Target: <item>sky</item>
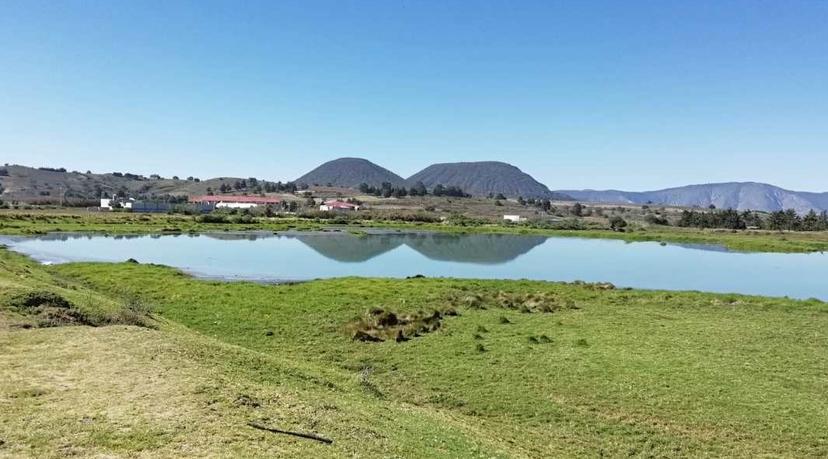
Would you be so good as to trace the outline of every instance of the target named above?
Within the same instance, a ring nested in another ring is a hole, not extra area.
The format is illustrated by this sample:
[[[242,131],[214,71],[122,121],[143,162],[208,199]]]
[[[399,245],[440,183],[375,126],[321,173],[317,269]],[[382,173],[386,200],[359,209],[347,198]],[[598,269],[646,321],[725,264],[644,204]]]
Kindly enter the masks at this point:
[[[500,160],[516,165],[553,189],[586,188],[640,190],[722,181],[762,181],[797,190],[828,192],[828,1],[552,1],[347,1],[72,1],[0,0],[0,162],[81,170],[188,176],[252,176],[273,180],[292,180],[324,161],[348,155],[367,158],[405,177],[434,162]]]

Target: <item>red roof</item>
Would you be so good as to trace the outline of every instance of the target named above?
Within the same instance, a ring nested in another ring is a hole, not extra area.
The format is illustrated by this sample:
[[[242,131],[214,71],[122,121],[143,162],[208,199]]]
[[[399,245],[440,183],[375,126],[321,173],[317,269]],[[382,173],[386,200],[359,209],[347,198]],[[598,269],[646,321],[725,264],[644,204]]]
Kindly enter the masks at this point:
[[[219,195],[204,195],[202,196],[191,196],[188,200],[192,203],[218,203],[222,202],[227,203],[244,203],[267,204],[277,204],[282,203],[280,199],[271,197],[251,196]]]

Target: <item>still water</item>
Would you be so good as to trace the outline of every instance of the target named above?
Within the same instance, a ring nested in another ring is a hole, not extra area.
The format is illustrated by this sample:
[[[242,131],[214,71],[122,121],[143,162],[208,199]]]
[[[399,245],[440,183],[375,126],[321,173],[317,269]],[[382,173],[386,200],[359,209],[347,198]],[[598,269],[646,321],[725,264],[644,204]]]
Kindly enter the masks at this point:
[[[358,236],[343,232],[309,233],[222,233],[193,235],[117,236],[53,234],[34,238],[0,238],[0,242],[45,263],[59,263],[75,261],[123,261],[131,257],[143,263],[156,263],[176,267],[197,276],[209,278],[285,281],[344,276],[403,277],[419,274],[431,277],[606,281],[624,287],[742,293],[828,300],[828,255],[821,253],[801,254],[751,253],[731,252],[717,246],[698,245],[688,246],[643,242],[516,235],[455,235],[451,234],[379,232]]]

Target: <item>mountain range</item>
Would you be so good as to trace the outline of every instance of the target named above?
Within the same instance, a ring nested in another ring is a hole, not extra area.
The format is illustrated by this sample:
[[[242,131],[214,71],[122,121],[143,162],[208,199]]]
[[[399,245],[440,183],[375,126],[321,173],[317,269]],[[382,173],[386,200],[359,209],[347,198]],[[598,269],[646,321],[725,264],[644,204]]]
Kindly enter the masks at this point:
[[[437,185],[455,186],[474,196],[503,195],[507,197],[542,198],[557,200],[575,200],[586,203],[658,205],[707,208],[711,205],[721,209],[771,211],[792,209],[802,214],[812,209],[817,211],[828,210],[828,193],[792,191],[764,183],[734,182],[693,185],[650,191],[639,192],[616,190],[552,190],[515,166],[497,161],[443,163],[431,165],[406,179],[387,169],[362,158],[340,158],[323,164],[293,181],[310,185],[329,185],[356,189],[362,182],[378,187],[385,181],[395,186],[411,187],[421,182],[429,189]],[[147,177],[125,173],[97,173],[48,168],[34,168],[16,165],[0,166],[0,199],[7,201],[36,202],[62,202],[88,205],[103,194],[110,194],[122,189],[131,195],[180,195],[203,194],[211,190],[217,193],[225,188],[239,192],[259,192],[254,188],[238,187],[238,182],[245,183],[245,179],[226,177],[201,180],[193,178],[184,179],[153,176]]]
[[[583,202],[617,203],[622,204],[647,204],[706,208],[712,205],[720,209],[726,209],[772,211],[793,209],[800,213],[804,213],[810,210],[828,210],[828,193],[801,192],[788,190],[768,184],[752,182],[729,182],[721,183],[693,185],[652,191],[634,192],[615,190],[561,190],[557,191]]]

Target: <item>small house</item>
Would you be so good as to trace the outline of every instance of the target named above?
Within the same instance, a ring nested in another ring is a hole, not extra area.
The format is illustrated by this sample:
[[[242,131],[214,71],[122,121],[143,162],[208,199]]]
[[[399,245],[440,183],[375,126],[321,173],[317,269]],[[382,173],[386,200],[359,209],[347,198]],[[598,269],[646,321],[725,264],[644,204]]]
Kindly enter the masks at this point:
[[[320,211],[358,211],[360,208],[360,206],[356,204],[343,201],[333,200],[335,201],[328,201],[323,203],[319,208]]]

